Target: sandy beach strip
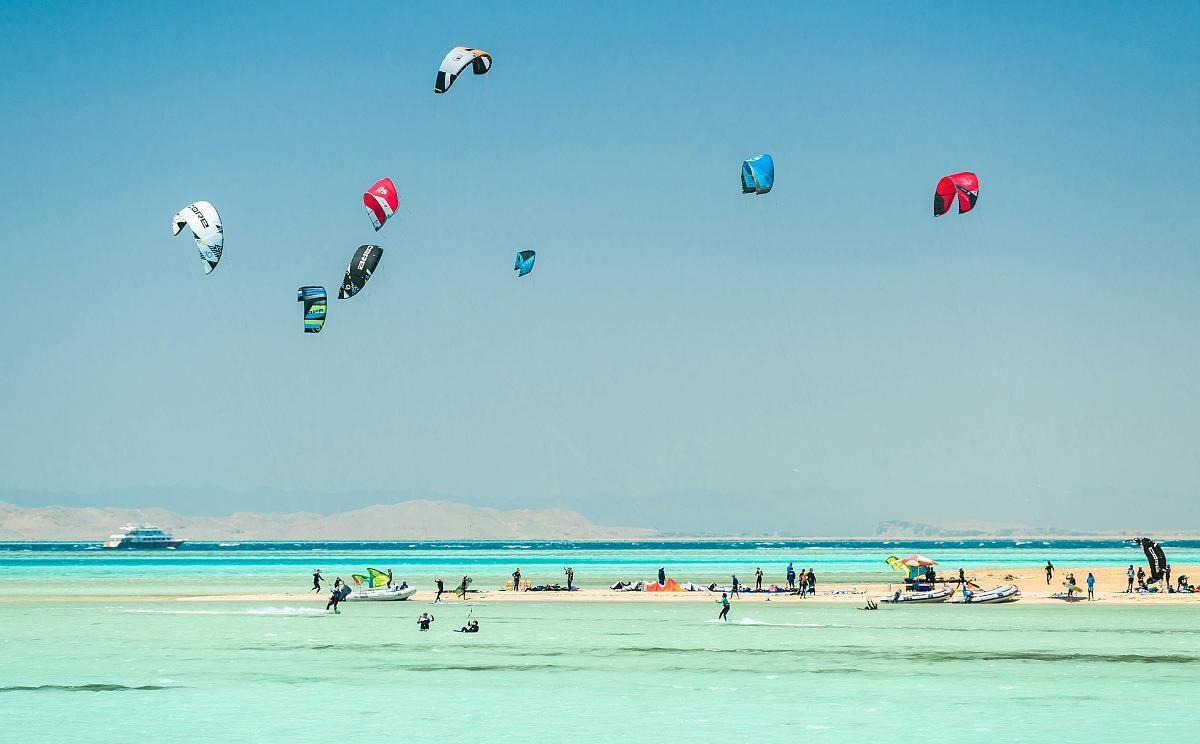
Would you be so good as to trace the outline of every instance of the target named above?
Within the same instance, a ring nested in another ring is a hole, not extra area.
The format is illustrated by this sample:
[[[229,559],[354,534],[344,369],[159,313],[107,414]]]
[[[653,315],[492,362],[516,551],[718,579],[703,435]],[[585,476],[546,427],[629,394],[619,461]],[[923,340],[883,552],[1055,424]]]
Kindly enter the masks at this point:
[[[38,594],[0,595],[0,602],[148,602],[153,601],[287,603],[324,604],[329,596],[328,589],[319,593],[309,591],[283,592],[256,592],[213,594],[44,595]],[[515,592],[497,588],[471,591],[469,602],[714,602],[721,592],[629,592],[600,588],[583,588],[572,592],[536,591]],[[967,570],[967,578],[984,589],[1003,584],[1015,584],[1021,589],[1022,603],[1047,604],[1069,604],[1051,595],[1064,591],[1065,572],[1057,571],[1047,586],[1044,570],[1037,568]],[[891,595],[902,584],[878,582],[849,584],[841,582],[821,583],[818,575],[817,595],[803,598],[791,595],[743,592],[734,602],[831,603],[864,604],[868,597],[875,599]],[[1096,579],[1095,601],[1133,605],[1146,604],[1200,604],[1200,594],[1157,593],[1151,594],[1125,593],[1126,567],[1107,567],[1091,570]],[[1180,565],[1172,576],[1187,575],[1193,584],[1200,580],[1200,566]],[[419,589],[408,603],[429,603],[434,599],[435,591]],[[1086,591],[1087,570],[1074,570],[1077,583]],[[449,590],[442,595],[445,603],[463,602]],[[951,578],[949,569],[944,576]]]

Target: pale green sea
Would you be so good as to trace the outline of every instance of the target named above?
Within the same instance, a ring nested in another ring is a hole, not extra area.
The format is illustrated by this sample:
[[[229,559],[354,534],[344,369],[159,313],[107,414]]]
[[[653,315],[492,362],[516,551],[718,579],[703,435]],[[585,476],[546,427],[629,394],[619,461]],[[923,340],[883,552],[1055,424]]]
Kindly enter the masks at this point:
[[[238,582],[232,572],[204,570],[182,551],[175,558],[77,558],[80,577],[46,586],[93,595],[73,602],[28,596],[36,573],[71,571],[66,564],[25,552],[8,560],[0,587],[0,741],[20,742],[206,741],[211,742],[375,741],[468,742],[792,742],[801,741],[988,742],[1196,742],[1200,731],[1195,704],[1200,692],[1200,607],[1080,602],[1074,605],[886,606],[876,612],[810,602],[734,603],[730,624],[715,623],[716,603],[511,602],[347,604],[337,617],[303,602],[116,601],[99,596],[117,587],[134,593],[145,579],[156,591],[170,585],[171,564],[187,577],[186,588],[222,592]],[[431,632],[418,632],[414,617],[427,608],[438,617]],[[482,623],[477,636],[453,633],[471,614]],[[1078,553],[1061,561],[1099,561],[1099,555]],[[291,568],[303,585],[308,560]]]

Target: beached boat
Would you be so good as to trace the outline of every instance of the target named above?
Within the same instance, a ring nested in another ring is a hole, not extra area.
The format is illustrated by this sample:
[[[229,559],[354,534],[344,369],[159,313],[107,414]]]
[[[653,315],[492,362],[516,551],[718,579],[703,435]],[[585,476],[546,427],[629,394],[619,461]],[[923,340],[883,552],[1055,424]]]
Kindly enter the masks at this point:
[[[389,588],[384,587],[371,589],[352,589],[345,601],[401,601],[406,600],[413,596],[418,590],[413,587],[395,587]]]
[[[897,591],[892,595],[878,598],[878,602],[895,603],[936,603],[948,601],[954,594],[955,590],[952,586],[944,586],[926,591]]]
[[[951,602],[955,604],[975,604],[1004,603],[1018,601],[1021,597],[1019,589],[1016,585],[1009,584],[995,587],[986,591],[975,591],[968,595],[964,593],[962,597]]]

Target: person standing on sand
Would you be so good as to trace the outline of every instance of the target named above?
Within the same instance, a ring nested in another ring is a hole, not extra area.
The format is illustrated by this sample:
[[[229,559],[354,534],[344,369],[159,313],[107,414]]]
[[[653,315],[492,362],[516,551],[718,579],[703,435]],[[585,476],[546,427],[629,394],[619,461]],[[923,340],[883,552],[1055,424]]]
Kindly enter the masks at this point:
[[[739,586],[740,582],[735,574],[731,576],[732,596],[736,596],[740,597],[739,590]]]
[[[958,575],[959,579],[960,589],[964,587],[966,582],[964,570],[961,566],[958,570]]]
[[[1132,593],[1133,589],[1134,579],[1135,574],[1133,565],[1131,563],[1127,570],[1127,589],[1125,593]]]
[[[1092,601],[1094,597],[1094,593],[1095,577],[1090,571],[1086,580],[1087,588],[1088,600]]]
[[[814,570],[810,567],[808,570],[808,578],[807,582],[808,586],[808,591],[811,596],[815,596],[816,579]]]
[[[444,586],[443,581],[440,577],[436,577],[435,580],[436,590],[436,594],[435,598],[434,603],[439,603],[444,590]]]
[[[795,590],[795,582],[796,576],[793,564],[789,562],[786,573],[786,582],[789,590]]]
[[[760,567],[756,567],[755,582],[755,591],[758,592],[762,591],[762,587],[763,573]]]
[[[1047,561],[1045,569],[1046,577],[1046,584],[1050,585],[1054,570],[1053,564],[1049,561]]]
[[[321,575],[320,569],[316,569],[313,574],[313,586],[311,591],[314,592],[320,593],[321,589],[320,582],[324,579]]]
[[[665,585],[666,579],[665,567],[660,567],[658,570],[658,582],[660,586]]]
[[[467,593],[470,582],[470,577],[464,574],[458,591],[460,591],[462,595],[462,598],[465,602],[468,598]]]
[[[1168,592],[1172,592],[1171,581],[1171,567],[1169,563],[1164,566],[1164,573],[1165,577],[1164,584]]]
[[[568,591],[573,591],[574,589],[573,585],[574,573],[572,567],[567,567],[565,570]]]
[[[718,619],[728,622],[728,614],[730,607],[730,603],[727,594],[723,592],[720,599],[717,603],[722,605],[722,608],[718,616]]]
[[[519,567],[512,573],[513,581],[513,591],[520,591],[521,575],[521,570]]]
[[[1139,567],[1137,571],[1137,580],[1139,588],[1146,589],[1146,584],[1145,580],[1146,574],[1143,568]]]
[[[387,571],[387,583],[386,588],[391,590],[393,582],[393,574],[390,568]]]

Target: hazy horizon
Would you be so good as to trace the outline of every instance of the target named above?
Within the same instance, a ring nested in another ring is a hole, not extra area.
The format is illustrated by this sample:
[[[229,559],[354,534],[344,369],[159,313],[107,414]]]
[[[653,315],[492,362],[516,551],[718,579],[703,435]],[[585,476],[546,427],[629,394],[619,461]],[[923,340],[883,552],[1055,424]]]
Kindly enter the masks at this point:
[[[602,525],[680,525],[682,530],[856,534],[886,519],[1011,522],[1087,530],[1142,525],[1200,529],[1199,165],[1200,5],[953,6],[935,15],[883,4],[865,6],[563,5],[331,7],[297,2],[282,10],[221,4],[202,10],[173,2],[84,7],[51,2],[7,7],[0,146],[8,178],[0,179],[7,298],[1,376],[0,500],[75,499],[75,505],[132,506],[154,498],[177,510],[346,511],[368,500],[437,497],[486,507],[567,507]],[[367,242],[385,247],[381,270],[358,298],[333,304],[323,333],[303,335],[295,288],[313,283],[336,289],[353,248]],[[227,242],[220,266],[204,277],[190,235],[170,237],[170,215],[199,198],[221,210]],[[437,97],[431,90],[440,59],[456,43],[488,49],[495,67]],[[969,168],[981,176],[979,206],[967,215],[930,216],[937,178]],[[386,175],[400,190],[400,213],[376,234],[359,202],[364,188]],[[776,159],[776,189],[758,198],[739,194],[740,161],[765,151]],[[517,249],[538,251],[536,271],[517,281],[510,267]]]

